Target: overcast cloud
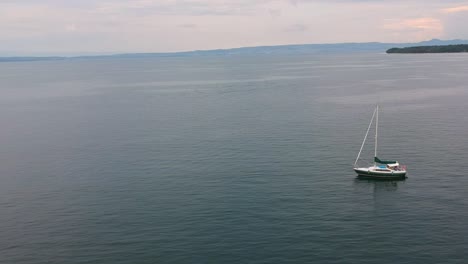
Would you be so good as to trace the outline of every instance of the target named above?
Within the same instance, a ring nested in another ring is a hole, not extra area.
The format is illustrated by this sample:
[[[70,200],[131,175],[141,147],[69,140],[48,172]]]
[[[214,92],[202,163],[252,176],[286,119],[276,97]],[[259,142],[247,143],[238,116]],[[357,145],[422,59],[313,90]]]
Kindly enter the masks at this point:
[[[92,53],[141,52],[163,52],[202,49],[228,48],[246,46],[313,43],[356,42],[376,41],[385,42],[412,42],[438,38],[446,39],[459,38],[468,39],[468,1],[419,0],[413,1],[390,0],[261,0],[82,0],[1,0],[0,5],[0,55],[71,55]]]

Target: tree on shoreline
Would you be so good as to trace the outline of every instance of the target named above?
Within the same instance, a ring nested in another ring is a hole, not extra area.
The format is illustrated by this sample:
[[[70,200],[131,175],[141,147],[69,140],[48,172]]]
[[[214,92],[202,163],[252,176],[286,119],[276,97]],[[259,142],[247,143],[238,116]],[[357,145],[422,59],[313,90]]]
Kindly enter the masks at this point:
[[[451,53],[468,52],[468,44],[460,44],[456,45],[452,45],[434,46],[417,46],[413,47],[397,48],[392,48],[386,51],[388,53]]]

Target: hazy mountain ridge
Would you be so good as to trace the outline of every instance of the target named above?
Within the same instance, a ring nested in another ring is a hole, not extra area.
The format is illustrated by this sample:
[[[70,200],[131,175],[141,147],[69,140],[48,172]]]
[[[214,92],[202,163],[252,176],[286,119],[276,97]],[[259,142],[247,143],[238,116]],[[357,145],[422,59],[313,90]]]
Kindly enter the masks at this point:
[[[268,54],[306,54],[341,53],[372,52],[386,52],[386,50],[393,48],[401,48],[411,46],[428,46],[447,45],[468,44],[468,40],[462,40],[458,39],[452,40],[446,40],[432,39],[432,40],[415,43],[384,43],[376,42],[354,43],[318,44],[305,44],[289,45],[267,46],[247,47],[227,49],[205,50],[200,50],[181,52],[157,53],[126,53],[110,55],[75,56],[71,57],[59,56],[35,57],[31,56],[19,57],[0,57],[0,62],[17,61],[31,61],[85,59],[110,58],[133,58],[156,57],[184,57],[199,56],[222,55],[228,56],[241,55]]]

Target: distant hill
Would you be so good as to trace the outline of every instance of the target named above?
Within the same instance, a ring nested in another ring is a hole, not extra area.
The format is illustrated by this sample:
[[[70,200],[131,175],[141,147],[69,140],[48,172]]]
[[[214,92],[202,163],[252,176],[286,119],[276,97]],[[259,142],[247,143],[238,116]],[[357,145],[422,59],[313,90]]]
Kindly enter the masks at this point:
[[[37,61],[54,60],[62,60],[66,58],[57,56],[55,57],[0,57],[0,62],[5,62],[24,61]]]
[[[109,55],[78,56],[70,57],[0,57],[0,62],[23,61],[63,60],[86,59],[111,58],[142,58],[165,57],[188,57],[211,56],[234,56],[243,55],[270,54],[274,55],[289,54],[296,54],[300,55],[305,54],[321,54],[344,53],[383,53],[389,49],[394,48],[401,48],[411,46],[426,46],[447,45],[468,44],[468,40],[442,40],[435,39],[416,43],[382,43],[378,42],[356,43],[317,44],[284,45],[274,46],[269,46],[247,47],[227,49],[207,50],[201,50],[181,52],[163,53],[133,53]]]
[[[468,52],[468,44],[460,44],[456,45],[447,45],[425,46],[419,46],[400,48],[392,48],[388,50],[387,49],[387,53],[453,53]]]

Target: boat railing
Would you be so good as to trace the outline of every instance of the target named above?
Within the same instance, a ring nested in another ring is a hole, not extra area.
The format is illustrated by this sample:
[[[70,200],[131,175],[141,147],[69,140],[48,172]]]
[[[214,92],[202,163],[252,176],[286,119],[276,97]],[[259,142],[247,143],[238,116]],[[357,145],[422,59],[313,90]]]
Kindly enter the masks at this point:
[[[406,171],[406,165],[400,165],[394,169],[397,171]]]

